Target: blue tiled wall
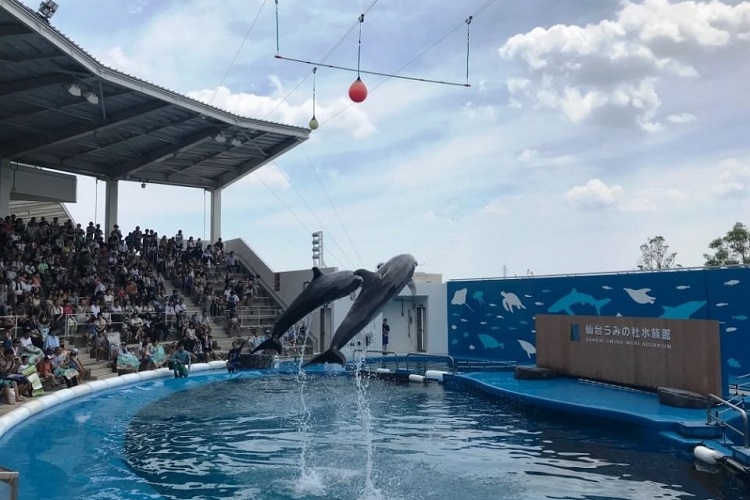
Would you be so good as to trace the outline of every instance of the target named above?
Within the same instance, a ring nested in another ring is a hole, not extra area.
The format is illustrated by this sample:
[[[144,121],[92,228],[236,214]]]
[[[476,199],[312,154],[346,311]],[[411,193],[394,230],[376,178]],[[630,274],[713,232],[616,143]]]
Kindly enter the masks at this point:
[[[454,356],[535,363],[535,350],[534,314],[555,314],[652,317],[679,319],[712,319],[720,322],[724,388],[738,375],[750,373],[750,268],[701,269],[592,275],[515,278],[448,282],[448,352]]]

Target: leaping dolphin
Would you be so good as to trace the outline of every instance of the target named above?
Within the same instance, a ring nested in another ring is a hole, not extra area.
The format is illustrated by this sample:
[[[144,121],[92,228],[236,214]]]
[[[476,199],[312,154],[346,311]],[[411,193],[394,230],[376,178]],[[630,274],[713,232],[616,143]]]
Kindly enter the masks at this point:
[[[339,351],[344,346],[379,314],[385,305],[395,296],[399,294],[404,287],[408,285],[413,296],[416,292],[416,288],[412,279],[417,263],[414,257],[408,254],[401,254],[392,258],[373,272],[363,269],[356,270],[354,273],[362,277],[364,281],[358,296],[348,313],[336,331],[328,350],[309,361],[306,365],[330,363],[346,364],[346,357]]]
[[[258,351],[274,349],[281,355],[282,346],[279,340],[293,325],[319,307],[351,294],[359,288],[363,281],[362,277],[351,271],[341,271],[325,274],[316,267],[312,267],[313,279],[309,284],[294,300],[278,319],[275,324],[270,338],[266,340],[253,350],[251,354]]]

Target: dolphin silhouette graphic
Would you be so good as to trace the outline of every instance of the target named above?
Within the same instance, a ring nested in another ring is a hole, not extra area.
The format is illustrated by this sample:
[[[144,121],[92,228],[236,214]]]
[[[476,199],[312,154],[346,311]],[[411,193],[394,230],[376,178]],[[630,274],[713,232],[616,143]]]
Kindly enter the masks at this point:
[[[281,355],[282,346],[279,340],[287,331],[293,325],[319,307],[351,294],[362,284],[363,278],[350,271],[341,271],[325,274],[316,267],[312,267],[313,279],[309,284],[294,300],[275,323],[271,337],[254,349],[252,352],[275,349]]]
[[[339,351],[374,318],[394,296],[398,295],[404,287],[408,285],[413,295],[417,292],[412,279],[417,263],[414,257],[408,254],[402,254],[394,257],[378,268],[377,272],[361,269],[353,272],[364,279],[359,295],[337,329],[328,350],[320,354],[304,365],[335,363],[345,365],[347,358]]]
[[[572,306],[577,304],[590,305],[596,307],[597,315],[601,315],[601,308],[611,302],[611,299],[607,298],[597,300],[593,296],[579,292],[574,287],[571,292],[557,301],[549,307],[548,312],[553,313],[557,313],[563,311],[570,315],[575,315],[571,308]]]

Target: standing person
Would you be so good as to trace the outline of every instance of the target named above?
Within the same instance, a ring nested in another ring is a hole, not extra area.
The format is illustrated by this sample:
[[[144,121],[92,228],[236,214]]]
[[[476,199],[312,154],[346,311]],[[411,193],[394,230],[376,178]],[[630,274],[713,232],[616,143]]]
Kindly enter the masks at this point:
[[[387,351],[389,340],[390,327],[386,318],[383,318],[382,327],[382,350],[384,355]]]
[[[245,344],[247,340],[243,340],[241,344],[239,344],[235,341],[232,342],[232,349],[228,352],[227,361],[227,366],[228,372],[232,373],[238,371],[240,366],[239,360],[241,351]]]

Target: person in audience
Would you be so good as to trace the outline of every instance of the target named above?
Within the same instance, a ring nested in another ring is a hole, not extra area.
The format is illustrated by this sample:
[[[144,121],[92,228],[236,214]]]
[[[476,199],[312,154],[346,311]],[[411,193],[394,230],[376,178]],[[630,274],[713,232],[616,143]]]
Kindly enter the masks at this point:
[[[172,354],[171,364],[175,379],[176,378],[180,378],[187,377],[192,362],[190,353],[185,350],[184,346],[180,343],[177,348],[177,351]]]
[[[240,354],[242,349],[247,341],[243,340],[239,345],[237,341],[232,341],[232,347],[228,353],[227,360],[227,369],[229,373],[231,373],[239,371],[240,365]]]

